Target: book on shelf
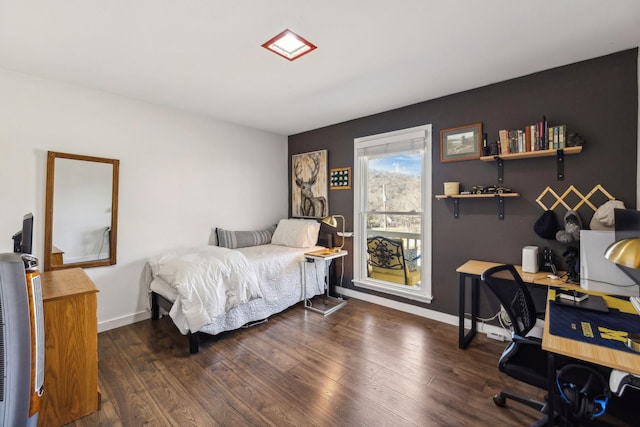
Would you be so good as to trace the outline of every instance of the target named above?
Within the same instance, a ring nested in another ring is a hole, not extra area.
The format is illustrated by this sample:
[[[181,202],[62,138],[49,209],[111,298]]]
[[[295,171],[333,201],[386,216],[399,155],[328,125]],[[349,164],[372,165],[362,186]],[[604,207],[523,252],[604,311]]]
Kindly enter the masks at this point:
[[[566,125],[549,126],[546,117],[544,116],[540,122],[526,126],[522,129],[513,130],[503,129],[498,131],[498,154],[505,154],[520,153],[543,150],[553,150],[564,149],[566,146]]]
[[[546,116],[543,116],[542,121],[542,135],[541,139],[542,147],[543,150],[551,148],[553,148],[549,146],[548,124],[548,122]]]
[[[512,153],[517,153],[518,151],[518,131],[516,130],[513,130],[509,131],[509,152]]]
[[[509,139],[508,135],[509,131],[507,130],[500,130],[499,133],[499,145],[501,154],[508,154],[509,152]]]
[[[575,302],[579,302],[583,301],[588,298],[588,294],[580,292],[568,291],[562,291],[558,292],[557,297],[566,300]]]

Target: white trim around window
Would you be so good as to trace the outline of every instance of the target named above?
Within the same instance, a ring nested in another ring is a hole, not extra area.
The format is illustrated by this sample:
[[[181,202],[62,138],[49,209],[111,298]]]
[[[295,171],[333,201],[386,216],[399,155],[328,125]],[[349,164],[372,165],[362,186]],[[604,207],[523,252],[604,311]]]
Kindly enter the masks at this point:
[[[358,287],[370,289],[423,302],[432,302],[432,289],[431,276],[432,264],[431,194],[432,182],[432,124],[354,139],[354,237],[353,241],[354,261],[354,272],[353,283]],[[366,228],[367,190],[366,182],[368,174],[367,167],[369,156],[374,155],[409,152],[421,152],[422,162],[421,185],[422,189],[421,214],[422,228],[421,233],[422,249],[421,284],[418,290],[402,285],[395,285],[368,277],[366,261],[366,240],[367,232]]]

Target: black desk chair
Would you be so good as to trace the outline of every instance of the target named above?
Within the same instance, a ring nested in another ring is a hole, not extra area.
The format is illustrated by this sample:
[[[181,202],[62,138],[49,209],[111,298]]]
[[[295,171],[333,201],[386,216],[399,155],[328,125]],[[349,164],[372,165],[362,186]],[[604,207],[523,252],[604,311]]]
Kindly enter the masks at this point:
[[[543,322],[538,320],[535,306],[531,294],[513,265],[501,265],[485,270],[482,274],[481,279],[497,297],[509,317],[512,328],[512,340],[501,355],[498,366],[500,371],[513,378],[547,391],[548,381],[548,353],[541,348]],[[545,403],[517,394],[503,390],[493,397],[494,403],[499,406],[504,407],[508,398],[539,410],[543,410]]]
[[[512,378],[547,391],[549,384],[548,373],[549,354],[541,348],[544,323],[539,317],[529,290],[513,265],[501,265],[485,270],[481,276],[482,280],[495,295],[508,315],[512,329],[512,340],[503,352],[499,360],[499,370]],[[607,386],[610,368],[603,367],[560,355],[555,355],[555,363],[557,382],[563,384],[564,398],[559,399],[557,395],[553,402],[557,409],[553,415],[553,421],[561,421],[570,426],[604,425],[593,418],[603,414],[606,408],[606,402],[602,405],[605,395],[608,402],[610,393]],[[494,403],[503,408],[508,398],[542,411],[546,415],[534,425],[538,426],[546,425],[549,417],[545,408],[545,403],[511,392],[503,390],[493,397]],[[564,389],[568,384],[581,392],[567,397],[568,391]],[[592,381],[597,376],[600,381]],[[565,375],[565,371],[573,375]],[[600,396],[598,400],[592,396]]]

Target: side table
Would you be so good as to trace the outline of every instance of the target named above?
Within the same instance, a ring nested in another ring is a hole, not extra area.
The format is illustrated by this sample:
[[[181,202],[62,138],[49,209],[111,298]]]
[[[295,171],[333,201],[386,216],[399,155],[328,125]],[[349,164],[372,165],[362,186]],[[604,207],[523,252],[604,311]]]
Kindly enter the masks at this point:
[[[304,254],[305,260],[303,263],[303,289],[304,305],[305,309],[311,310],[322,314],[327,315],[332,313],[345,305],[348,302],[342,298],[333,297],[329,295],[329,282],[330,274],[328,274],[330,265],[333,260],[339,258],[343,258],[342,262],[344,262],[344,257],[349,253],[343,249],[337,252],[329,249],[314,251]],[[322,301],[314,302],[312,298],[306,298],[306,288],[307,264],[320,261],[325,262],[326,266],[325,281],[325,291],[322,297]]]

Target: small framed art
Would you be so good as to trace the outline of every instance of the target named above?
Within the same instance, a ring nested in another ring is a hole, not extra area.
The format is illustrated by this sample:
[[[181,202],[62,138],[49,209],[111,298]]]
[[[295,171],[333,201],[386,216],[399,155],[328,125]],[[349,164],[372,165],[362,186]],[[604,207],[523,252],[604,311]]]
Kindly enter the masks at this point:
[[[331,190],[336,190],[351,189],[351,167],[345,167],[343,168],[336,168],[330,169],[330,180],[329,182]]]
[[[478,123],[469,125],[440,130],[440,162],[450,162],[476,159],[480,158],[482,147],[482,123]]]

